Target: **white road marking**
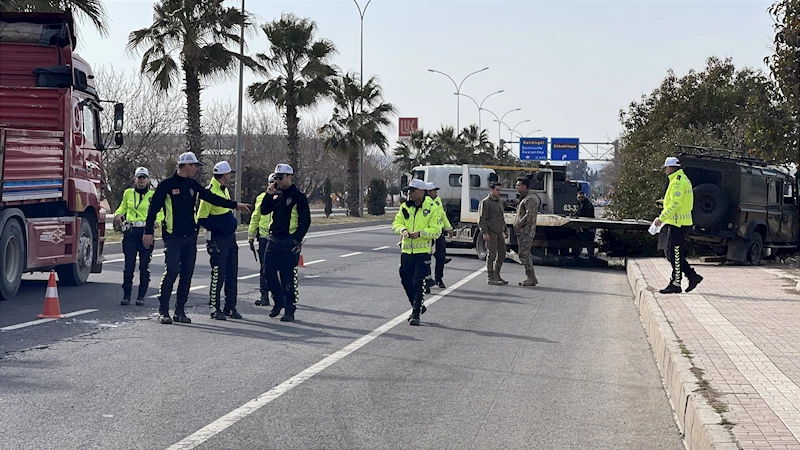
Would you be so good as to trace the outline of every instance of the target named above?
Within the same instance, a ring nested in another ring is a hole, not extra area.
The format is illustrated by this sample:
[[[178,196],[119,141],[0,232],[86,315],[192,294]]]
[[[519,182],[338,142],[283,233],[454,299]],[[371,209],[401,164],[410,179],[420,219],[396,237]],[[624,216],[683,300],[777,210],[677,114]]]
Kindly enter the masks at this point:
[[[4,327],[0,328],[0,332],[10,331],[31,326],[49,322],[58,320],[60,319],[50,318],[48,319],[40,319],[32,321]],[[64,314],[64,318],[72,317],[76,316],[90,313],[98,311],[97,309],[86,309]]]
[[[354,253],[350,253],[338,256],[341,258],[344,258],[361,254],[363,252],[352,252]]]
[[[304,262],[304,265],[307,266],[319,263],[326,262],[326,260],[322,259],[318,260],[308,262]]]
[[[409,310],[384,324],[338,351],[325,358],[252,400],[239,407],[168,448],[168,450],[184,450],[193,449],[271,402],[362,347],[399,324],[405,322],[411,311]],[[434,297],[425,301],[425,305],[429,306],[465,284],[487,270],[483,268],[472,273]]]
[[[189,290],[192,291],[208,288],[208,286],[202,285],[200,286],[192,287],[191,286]],[[148,298],[158,298],[159,294],[154,294],[156,295],[149,296]],[[177,294],[177,290],[171,292],[171,295],[175,295]]]
[[[391,246],[383,246],[381,247],[374,248],[371,250],[376,251],[377,251],[389,248]]]
[[[248,275],[246,276],[238,277],[238,280],[242,280],[249,279],[257,277],[261,276],[260,275],[259,273],[255,273],[255,274]]]
[[[355,228],[351,228],[342,230],[326,232],[314,232],[306,234],[306,239],[331,236],[335,235],[356,233],[359,232],[377,230],[391,228],[391,225],[380,225],[376,226],[363,227]],[[104,263],[111,263],[124,262],[124,257],[122,258],[118,258],[111,260],[105,260]],[[246,240],[241,241],[236,241],[239,247],[249,246],[249,242]],[[159,253],[153,253],[152,257],[164,256],[163,251]],[[198,245],[197,250],[205,250],[204,245]],[[117,256],[117,254],[108,256]]]

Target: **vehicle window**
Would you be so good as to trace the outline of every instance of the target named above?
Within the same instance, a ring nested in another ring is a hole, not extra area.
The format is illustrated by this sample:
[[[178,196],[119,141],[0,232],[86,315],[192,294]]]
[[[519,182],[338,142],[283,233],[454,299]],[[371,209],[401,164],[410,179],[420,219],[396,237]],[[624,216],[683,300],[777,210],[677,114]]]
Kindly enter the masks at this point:
[[[448,179],[449,185],[449,186],[454,187],[461,187],[462,185],[461,180],[462,176],[459,174],[450,174]]]
[[[425,171],[423,170],[417,170],[412,173],[413,178],[423,180],[425,179]]]
[[[782,188],[783,190],[782,183],[776,180],[771,180],[770,183],[768,197],[768,202],[771,204],[778,204],[780,203]]]
[[[83,130],[85,143],[90,147],[96,147],[97,136],[96,117],[93,110],[88,105],[83,107]]]
[[[481,183],[480,176],[471,174],[470,177],[470,183],[471,187],[480,187]]]

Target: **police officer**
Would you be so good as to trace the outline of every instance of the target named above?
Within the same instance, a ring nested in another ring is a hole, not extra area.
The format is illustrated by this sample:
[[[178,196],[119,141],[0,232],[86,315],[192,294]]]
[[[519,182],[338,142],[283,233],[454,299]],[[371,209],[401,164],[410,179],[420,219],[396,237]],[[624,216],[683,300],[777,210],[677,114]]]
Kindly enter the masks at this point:
[[[198,223],[208,231],[206,238],[207,250],[210,256],[211,274],[211,284],[209,292],[211,312],[211,317],[217,320],[225,320],[227,316],[236,319],[243,319],[236,309],[237,297],[238,247],[235,234],[238,223],[231,209],[215,206],[205,200],[201,200],[198,211]],[[220,197],[230,200],[230,192],[228,188],[233,171],[227,161],[221,161],[213,167],[213,178],[207,188],[212,193]],[[224,310],[221,306],[221,294],[224,283],[225,299]]]
[[[269,230],[272,220],[272,214],[261,215],[261,205],[266,194],[266,190],[256,197],[254,209],[248,231],[248,241],[251,249],[255,254],[255,241],[258,240],[258,258],[261,262],[260,267],[260,298],[254,302],[256,306],[269,306],[269,291],[263,263],[265,255]],[[268,186],[275,183],[275,174],[273,173],[268,176]]]
[[[704,279],[686,262],[686,237],[693,225],[692,214],[694,201],[692,184],[683,171],[679,159],[675,157],[668,157],[662,167],[667,175],[669,182],[663,201],[663,211],[655,221],[656,226],[663,224],[669,235],[667,255],[672,267],[672,273],[669,285],[658,292],[663,294],[682,293],[682,273],[686,275],[689,282],[686,292],[691,292]]]
[[[412,308],[412,313],[408,319],[410,325],[416,326],[420,324],[420,317],[426,310],[423,304],[424,298],[424,281],[430,270],[432,243],[441,236],[442,227],[441,218],[437,208],[432,199],[426,195],[427,183],[418,179],[414,179],[404,189],[408,191],[408,200],[401,204],[393,223],[393,230],[395,234],[402,236],[401,246],[402,252],[399,272],[402,284]]]
[[[122,285],[123,293],[122,305],[130,305],[134,272],[137,256],[139,257],[139,286],[136,306],[143,306],[145,297],[150,281],[150,270],[149,266],[152,254],[152,248],[144,246],[142,239],[145,228],[145,222],[153,192],[150,188],[148,168],[138,167],[135,171],[135,187],[125,189],[121,203],[115,213],[115,225],[121,227],[123,234],[122,246],[125,259]],[[157,222],[163,220],[163,213],[158,213]],[[153,226],[158,227],[158,222]]]
[[[311,217],[308,199],[293,183],[293,168],[287,164],[278,164],[275,169],[275,183],[268,187],[260,208],[262,215],[272,214],[272,222],[269,229],[263,261],[268,286],[273,295],[274,305],[269,316],[276,317],[284,308],[284,315],[280,320],[286,322],[293,322],[298,298],[297,269],[302,242],[311,224]]]
[[[539,203],[537,196],[529,192],[530,178],[519,178],[516,185],[519,201],[517,209],[514,227],[517,238],[518,248],[518,254],[526,272],[526,279],[518,284],[521,286],[536,286],[538,283],[535,273],[532,261],[531,249],[535,237]]]
[[[433,254],[436,260],[435,269],[435,279],[431,284],[442,288],[446,287],[443,281],[443,276],[444,266],[451,261],[446,255],[446,240],[444,232],[447,232],[448,237],[452,237],[453,230],[452,226],[447,217],[445,209],[441,199],[438,195],[439,188],[433,182],[429,182],[427,188],[427,195],[430,197],[437,208],[442,221],[442,234],[435,240],[433,248]],[[426,289],[426,293],[430,293],[429,289]]]
[[[212,193],[193,178],[202,164],[192,152],[185,152],[178,157],[178,168],[174,174],[160,183],[152,197],[146,221],[143,243],[147,249],[153,245],[154,222],[159,211],[164,210],[164,221],[162,233],[165,250],[165,272],[162,278],[159,295],[159,310],[161,324],[172,324],[173,320],[182,323],[191,323],[191,319],[186,316],[185,309],[195,264],[198,226],[195,217],[195,208],[198,196],[213,205],[228,208],[235,208],[248,214],[250,205],[238,203]],[[177,298],[173,319],[169,314],[169,302],[173,285],[180,274],[180,279],[177,291]]]

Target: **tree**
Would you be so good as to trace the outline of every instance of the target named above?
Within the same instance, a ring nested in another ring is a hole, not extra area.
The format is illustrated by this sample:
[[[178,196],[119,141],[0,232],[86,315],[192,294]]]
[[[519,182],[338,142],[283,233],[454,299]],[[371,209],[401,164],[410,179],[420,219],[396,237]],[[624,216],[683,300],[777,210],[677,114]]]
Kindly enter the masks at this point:
[[[422,129],[413,133],[408,141],[398,143],[394,150],[394,163],[403,171],[407,171],[415,166],[429,164],[433,165],[442,164],[516,165],[519,163],[508,151],[494,146],[489,140],[486,130],[479,130],[477,126],[473,125],[463,129],[457,136],[453,127],[443,127],[434,134],[425,133]]]
[[[234,7],[223,6],[223,0],[161,0],[153,6],[154,18],[152,26],[131,32],[128,39],[128,50],[138,52],[145,48],[140,67],[141,73],[151,77],[154,85],[162,92],[169,92],[177,86],[182,69],[187,115],[186,136],[189,150],[195,153],[199,158],[202,154],[201,97],[202,83],[231,74],[236,67],[235,62],[240,60],[253,67],[251,58],[241,57],[238,52],[230,50],[228,46],[240,43],[240,27],[250,25],[244,12]]]
[[[44,12],[49,12],[73,10],[77,12],[79,16],[86,18],[92,23],[101,35],[106,36],[108,31],[106,11],[101,0],[0,0],[0,11],[8,11],[31,12],[35,11]]]
[[[270,44],[270,54],[258,53],[255,57],[259,65],[259,71],[268,76],[274,73],[274,77],[264,82],[253,83],[247,89],[247,96],[255,103],[270,102],[285,114],[284,121],[286,128],[288,149],[286,158],[297,173],[301,169],[298,146],[299,110],[313,107],[323,98],[329,95],[331,87],[331,80],[337,73],[336,68],[329,63],[336,51],[333,43],[325,39],[315,40],[316,23],[307,19],[300,19],[292,14],[285,14],[279,19],[263,25],[262,29]]]
[[[382,90],[376,78],[372,77],[361,88],[359,76],[352,72],[333,80],[331,92],[334,102],[334,110],[330,122],[323,126],[320,131],[325,137],[324,144],[326,148],[344,156],[347,163],[347,188],[350,193],[359,192],[359,157],[362,151],[366,152],[366,148],[375,147],[384,154],[389,145],[387,135],[383,131],[392,125],[390,117],[397,113],[393,105],[383,101]],[[347,200],[348,207],[351,216],[358,216],[358,195],[350,195]]]
[[[386,198],[388,194],[388,189],[384,180],[378,179],[371,179],[369,186],[367,199],[368,213],[371,215],[385,215]]]
[[[800,164],[800,2],[796,0],[779,0],[772,4],[768,10],[774,21],[775,36],[774,41],[774,54],[764,59],[769,68],[786,103],[787,114],[791,116],[791,124],[790,128],[792,157],[788,158]]]

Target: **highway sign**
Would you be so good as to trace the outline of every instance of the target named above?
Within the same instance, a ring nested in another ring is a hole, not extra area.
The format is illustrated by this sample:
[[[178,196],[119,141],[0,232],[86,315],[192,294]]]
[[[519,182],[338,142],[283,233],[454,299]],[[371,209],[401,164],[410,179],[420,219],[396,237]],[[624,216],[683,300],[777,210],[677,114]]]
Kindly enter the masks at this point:
[[[547,140],[546,136],[541,138],[520,138],[519,155],[521,161],[546,160],[547,158]]]
[[[551,138],[551,161],[579,161],[579,150],[580,146],[578,138]]]

